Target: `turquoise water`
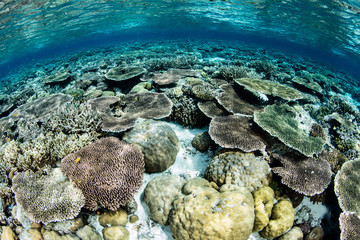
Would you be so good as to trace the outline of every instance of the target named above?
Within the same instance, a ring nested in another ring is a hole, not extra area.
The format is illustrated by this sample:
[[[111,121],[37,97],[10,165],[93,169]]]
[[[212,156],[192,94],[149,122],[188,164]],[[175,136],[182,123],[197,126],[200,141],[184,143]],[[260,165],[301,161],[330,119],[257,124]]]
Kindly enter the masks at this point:
[[[0,8],[0,59],[1,67],[4,71],[20,63],[25,63],[31,59],[56,54],[63,51],[76,49],[88,46],[112,43],[128,39],[171,38],[188,37],[237,39],[271,48],[284,48],[286,52],[292,50],[318,59],[327,61],[354,74],[359,67],[360,60],[359,3],[355,1],[202,1],[84,1],[77,0],[41,1],[8,1],[1,1]]]
[[[186,201],[167,200],[172,206],[172,213],[161,220],[149,210],[143,193],[149,182],[160,176],[175,175],[185,182],[197,176],[208,180],[209,191],[216,192],[224,183],[224,171],[227,180],[247,188],[251,199],[254,190],[268,185],[275,190],[275,199],[289,198],[295,210],[294,219],[280,234],[291,227],[299,227],[305,239],[320,227],[326,236],[322,239],[359,239],[359,174],[351,169],[360,167],[360,1],[318,0],[230,0],[190,1],[156,0],[152,1],[134,0],[115,1],[109,0],[1,0],[0,5],[0,236],[7,240],[11,232],[21,240],[29,239],[30,220],[45,223],[40,226],[42,237],[53,240],[55,234],[84,239],[83,234],[103,239],[105,226],[100,225],[97,217],[121,206],[131,215],[138,215],[139,221],[125,225],[131,239],[183,239],[187,232],[196,231],[202,223],[221,235],[220,239],[227,239],[222,231],[222,222],[226,220],[230,235],[238,229],[237,222],[227,219],[207,224],[208,218],[192,226],[191,212],[184,215],[190,218],[186,224],[176,224],[178,210]],[[107,164],[99,163],[86,151],[98,151],[94,155],[105,156],[107,147],[86,147],[110,136],[124,141],[136,150],[138,146],[145,157],[134,150],[138,164],[135,176],[120,171],[119,175],[103,178],[102,171],[117,172],[111,162],[119,159],[110,154]],[[242,238],[252,240],[272,239],[279,236],[270,236],[258,229],[252,233],[253,227],[250,220]],[[79,229],[91,226],[92,232],[80,233],[69,228],[74,217],[85,220]],[[71,185],[76,187],[77,195],[62,191]],[[124,189],[108,187],[114,178]],[[169,185],[159,186],[159,195],[168,193],[163,188]],[[136,184],[128,185],[127,178],[136,178]],[[66,171],[78,168],[85,167],[72,175]],[[120,205],[134,198],[137,204]],[[66,158],[74,167],[63,167]],[[93,172],[75,180],[90,168]],[[114,196],[122,196],[125,191],[126,198],[113,200]],[[76,197],[76,206],[66,199]],[[186,196],[195,201],[196,194]],[[210,203],[212,214],[217,209]],[[124,179],[116,179],[121,174],[125,175]],[[161,123],[159,128],[153,119]]]

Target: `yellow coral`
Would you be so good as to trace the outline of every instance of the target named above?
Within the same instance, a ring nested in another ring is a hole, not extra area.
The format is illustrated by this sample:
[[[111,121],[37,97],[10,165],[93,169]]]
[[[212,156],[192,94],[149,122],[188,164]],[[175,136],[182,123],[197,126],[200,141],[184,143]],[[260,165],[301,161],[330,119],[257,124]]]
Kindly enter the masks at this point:
[[[274,195],[274,191],[269,187],[263,187],[253,193],[255,206],[255,221],[253,231],[256,232],[260,231],[267,225],[268,225],[271,214],[272,209],[273,207]]]

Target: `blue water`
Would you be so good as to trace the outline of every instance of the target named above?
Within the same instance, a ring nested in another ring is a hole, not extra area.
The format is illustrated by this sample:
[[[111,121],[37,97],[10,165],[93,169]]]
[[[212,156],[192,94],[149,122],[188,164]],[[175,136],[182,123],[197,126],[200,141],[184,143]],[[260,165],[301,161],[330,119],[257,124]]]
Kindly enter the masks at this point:
[[[251,1],[174,1],[168,0],[146,1],[141,0],[125,1],[119,1],[99,0],[95,1],[65,0],[47,1],[43,0],[31,1],[12,1],[8,0],[0,2],[0,74],[3,75],[20,65],[35,62],[40,59],[52,57],[64,52],[68,52],[80,49],[118,43],[125,40],[134,39],[141,40],[165,38],[169,39],[190,38],[210,38],[238,40],[262,47],[280,49],[305,55],[315,59],[329,63],[355,76],[359,76],[360,62],[360,14],[360,7],[358,1],[314,1],[292,0],[275,1],[271,0]]]

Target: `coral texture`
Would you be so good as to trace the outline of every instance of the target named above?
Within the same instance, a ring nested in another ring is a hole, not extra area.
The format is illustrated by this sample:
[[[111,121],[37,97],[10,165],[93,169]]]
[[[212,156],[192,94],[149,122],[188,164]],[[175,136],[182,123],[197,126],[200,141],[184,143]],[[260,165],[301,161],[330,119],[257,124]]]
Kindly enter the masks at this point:
[[[148,92],[140,92],[138,93],[130,93],[125,96],[124,105],[119,107],[123,109],[118,109],[118,112],[120,112],[119,117],[108,113],[103,119],[102,130],[108,132],[122,132],[128,129],[133,127],[135,125],[136,119],[140,118],[149,119],[159,119],[167,117],[171,114],[173,104],[169,98],[164,94],[160,93]]]
[[[252,152],[258,150],[265,151],[265,145],[262,140],[260,136],[255,133],[252,128],[252,122],[251,118],[242,116],[238,116],[230,115],[232,116],[217,117],[213,118],[210,123],[209,129],[209,133],[214,142],[222,147],[227,148],[236,148],[241,150],[245,152]]]
[[[213,157],[213,158],[206,168],[204,177],[209,181],[213,181],[219,186],[226,184],[230,184],[237,185],[242,187],[246,187],[251,192],[269,184],[270,167],[266,161],[262,159],[256,158],[253,153],[243,153],[239,151],[225,151]]]
[[[271,217],[269,223],[260,233],[261,236],[268,239],[272,239],[280,236],[292,227],[294,222],[295,216],[295,211],[292,206],[292,202],[285,200],[281,200],[275,204],[272,210]]]
[[[134,128],[128,132],[124,133],[123,140],[127,142],[138,146],[142,152],[144,156],[145,166],[146,171],[152,173],[157,172],[161,172],[167,169],[175,162],[178,151],[179,153],[180,145],[179,140],[176,134],[168,124],[161,122],[157,122],[153,120],[146,120],[142,121],[138,121]]]
[[[208,132],[203,132],[195,135],[192,141],[192,146],[197,150],[201,152],[205,152],[211,147],[215,145],[215,144],[212,140]]]
[[[253,193],[255,209],[255,221],[253,231],[256,232],[261,231],[269,222],[272,210],[274,203],[274,191],[269,187],[263,187]]]
[[[221,106],[222,106],[228,111],[234,114],[241,114],[250,115],[252,116],[255,110],[259,110],[261,108],[256,107],[242,99],[236,91],[233,85],[228,84],[224,84],[219,87],[223,90],[222,91],[216,98],[216,99]]]
[[[114,137],[108,137],[100,139],[76,152],[68,155],[62,160],[61,169],[67,177],[73,181],[74,185],[82,190],[86,199],[85,207],[91,210],[96,210],[99,204],[104,207],[114,211],[123,205],[129,202],[136,190],[141,186],[144,170],[144,165],[143,156],[140,150],[135,146],[124,142]]]
[[[307,156],[311,156],[315,153],[320,153],[323,148],[324,142],[321,138],[309,136],[309,133],[299,127],[299,123],[296,118],[296,113],[293,108],[288,105],[271,105],[266,107],[263,112],[258,111],[254,113],[254,120],[260,127],[266,131],[271,135],[278,138],[282,142],[286,145],[292,148],[297,150],[301,153]]]
[[[350,212],[344,212],[340,214],[340,219],[341,236],[340,240],[347,240],[360,239],[360,227],[359,229],[360,223],[360,218],[356,213]]]
[[[348,161],[343,164],[339,172],[336,174],[334,183],[335,193],[337,195],[340,207],[344,211],[355,212],[360,216],[360,211],[359,200],[358,196],[360,196],[360,188],[359,184],[360,180],[360,175],[359,171],[360,167],[360,159],[355,159],[357,160]]]
[[[269,96],[278,97],[287,100],[294,100],[301,99],[302,97],[302,93],[297,90],[282,84],[275,82],[267,80],[258,79],[246,78],[239,78],[234,80],[237,84],[243,87],[250,92],[259,98],[261,93],[266,95]]]
[[[27,217],[36,222],[41,222],[45,224],[49,222],[60,221],[76,217],[85,203],[85,198],[80,189],[74,188],[70,181],[66,180],[65,176],[61,172],[59,168],[54,169],[48,169],[36,172],[28,171],[19,173],[13,177],[12,182],[13,184],[12,189],[15,194],[16,202],[22,206]]]
[[[167,225],[168,223],[169,214],[171,209],[172,203],[177,196],[181,193],[182,188],[186,182],[183,178],[173,175],[165,175],[163,176],[159,176],[150,181],[146,187],[144,191],[144,200],[149,208],[152,219],[157,222],[163,225]]]
[[[105,75],[105,76],[108,80],[117,81],[122,81],[129,80],[133,78],[139,77],[143,74],[147,72],[146,69],[145,69],[141,67],[122,67],[118,68],[113,68],[108,71]]]
[[[185,195],[180,195],[173,203],[174,208],[170,218],[170,228],[175,239],[180,239],[184,240],[193,239],[228,239],[247,240],[252,231],[254,219],[254,204],[252,195],[246,188],[238,188],[232,191],[231,190],[219,192],[212,188],[208,187],[198,187],[192,190],[191,194]]]
[[[199,102],[197,105],[201,112],[206,116],[210,118],[213,118],[219,116],[225,116],[230,114],[222,107],[222,106],[217,103],[217,101],[207,101],[203,102]]]
[[[284,167],[276,167],[272,168],[272,171],[278,174],[282,177],[281,182],[292,189],[298,192],[307,196],[313,196],[321,193],[327,188],[331,181],[332,174],[330,165],[325,159],[321,158],[316,159],[312,158],[282,156],[277,154],[273,154],[273,157],[280,160]]]

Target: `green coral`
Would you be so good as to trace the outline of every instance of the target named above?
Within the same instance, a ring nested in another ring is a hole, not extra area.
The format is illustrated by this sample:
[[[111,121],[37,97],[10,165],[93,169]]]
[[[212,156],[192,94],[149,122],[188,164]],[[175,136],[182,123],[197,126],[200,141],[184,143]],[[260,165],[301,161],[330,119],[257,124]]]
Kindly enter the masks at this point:
[[[296,113],[293,108],[285,104],[280,106],[276,105],[271,105],[266,107],[263,112],[258,111],[254,113],[254,121],[263,129],[273,136],[276,137],[286,145],[292,148],[297,150],[301,153],[307,156],[311,156],[315,153],[319,153],[323,150],[324,140],[318,137],[314,137],[310,136],[308,132],[300,128],[298,120],[296,118]]]
[[[278,97],[287,100],[294,100],[301,99],[302,97],[302,93],[297,90],[282,84],[275,82],[267,80],[248,78],[239,78],[234,80],[237,84],[243,87],[247,90],[251,92],[253,94],[258,97],[260,97],[260,94],[264,94],[269,96]]]

